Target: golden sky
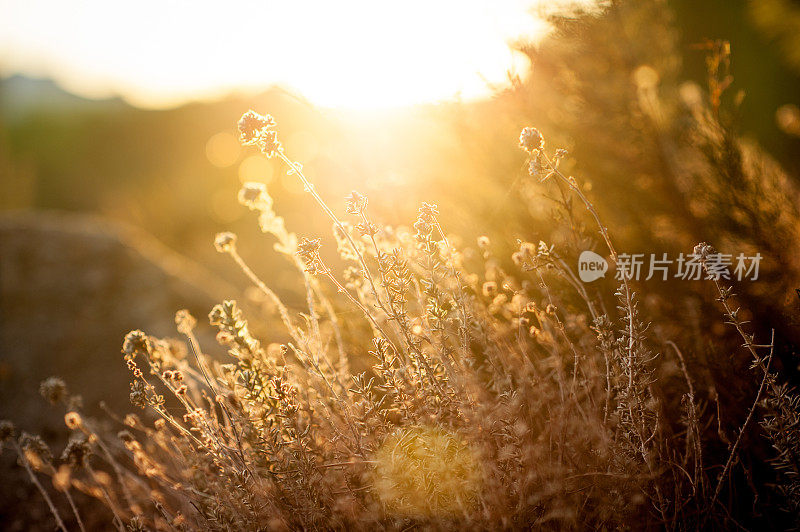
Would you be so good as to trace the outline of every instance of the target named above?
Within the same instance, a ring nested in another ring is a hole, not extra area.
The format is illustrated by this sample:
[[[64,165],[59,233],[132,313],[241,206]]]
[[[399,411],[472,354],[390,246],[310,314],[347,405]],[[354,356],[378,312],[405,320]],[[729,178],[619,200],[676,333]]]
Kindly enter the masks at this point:
[[[363,108],[387,107],[457,98],[472,99],[490,94],[490,85],[505,83],[509,69],[523,75],[527,66],[507,45],[517,38],[536,39],[547,26],[532,13],[536,0],[406,0],[400,1],[368,0],[229,0],[225,2],[170,0],[0,0],[0,73],[52,77],[66,89],[91,98],[119,94],[132,103],[146,107],[168,107],[192,99],[214,98],[233,90],[259,90],[276,83],[291,87],[319,106]]]

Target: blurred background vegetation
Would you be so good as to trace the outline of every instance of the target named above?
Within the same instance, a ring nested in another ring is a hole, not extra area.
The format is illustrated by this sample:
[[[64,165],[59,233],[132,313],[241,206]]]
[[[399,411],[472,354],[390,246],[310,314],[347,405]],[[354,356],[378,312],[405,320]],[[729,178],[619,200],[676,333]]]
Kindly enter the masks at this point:
[[[555,31],[536,46],[519,45],[531,59],[532,70],[486,100],[423,105],[399,109],[357,112],[320,108],[291,91],[273,87],[256,96],[237,96],[164,110],[137,109],[120,99],[88,100],[69,93],[50,80],[8,75],[0,81],[0,254],[0,417],[35,418],[43,403],[34,390],[40,379],[58,372],[92,404],[104,396],[118,409],[127,408],[127,374],[117,354],[123,334],[134,327],[169,336],[173,311],[186,306],[201,317],[215,300],[225,297],[250,300],[244,277],[212,249],[213,234],[226,229],[240,234],[240,253],[282,296],[292,301],[290,274],[235,195],[243,181],[264,181],[289,229],[303,236],[324,235],[329,252],[334,252],[329,225],[292,177],[271,162],[237,145],[236,120],[247,108],[274,115],[288,156],[300,162],[323,196],[339,212],[350,189],[367,195],[376,218],[387,224],[410,224],[421,201],[438,203],[447,230],[471,246],[478,235],[489,235],[501,256],[509,256],[518,240],[560,242],[566,238],[550,220],[553,206],[526,177],[524,158],[516,146],[520,128],[532,124],[543,130],[549,146],[569,149],[566,168],[582,181],[624,251],[677,255],[705,238],[729,253],[756,250],[765,255],[761,283],[740,287],[761,333],[776,328],[785,372],[796,372],[799,262],[794,234],[800,152],[800,2],[789,0],[656,0],[644,2],[610,2],[601,15],[575,13],[554,18]],[[642,288],[649,317],[660,324],[655,335],[678,340],[707,379],[707,393],[746,366],[745,358],[709,359],[720,345],[734,346],[703,283],[651,281]],[[726,143],[697,142],[691,95],[708,90],[708,42],[730,41],[732,82],[725,91],[714,119],[746,154],[741,161],[720,158]],[[720,391],[733,406],[749,393],[749,386]],[[268,325],[254,321],[258,331],[270,335]],[[752,214],[742,222],[732,211]],[[686,330],[704,330],[707,334],[692,336]],[[54,421],[42,415],[41,427]]]

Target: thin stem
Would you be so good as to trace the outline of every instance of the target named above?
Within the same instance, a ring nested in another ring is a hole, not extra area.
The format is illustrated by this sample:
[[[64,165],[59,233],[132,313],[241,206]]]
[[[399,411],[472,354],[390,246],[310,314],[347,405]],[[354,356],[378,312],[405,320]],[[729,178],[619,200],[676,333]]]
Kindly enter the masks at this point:
[[[15,440],[13,444],[17,453],[20,458],[20,462],[25,469],[31,481],[37,488],[45,500],[51,512],[55,518],[57,525],[62,531],[67,532],[66,526],[61,518],[59,513],[49,495],[42,485],[33,471],[23,451]]]

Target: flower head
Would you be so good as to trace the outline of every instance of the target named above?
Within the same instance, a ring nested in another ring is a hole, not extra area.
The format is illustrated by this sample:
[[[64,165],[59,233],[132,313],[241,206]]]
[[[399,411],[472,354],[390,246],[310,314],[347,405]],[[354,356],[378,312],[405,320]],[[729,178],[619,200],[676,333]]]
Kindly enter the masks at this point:
[[[82,420],[81,416],[76,412],[72,411],[65,414],[65,423],[67,427],[74,430],[80,428],[82,424]]]
[[[320,239],[309,239],[304,237],[298,244],[298,249],[297,253],[305,260],[311,259],[318,253],[321,246]]]
[[[253,145],[258,146],[267,157],[272,157],[282,151],[282,147],[277,137],[277,133],[270,128],[275,126],[275,120],[269,115],[261,115],[251,110],[243,115],[239,121],[238,126],[240,134],[240,140],[245,145]]]
[[[350,195],[346,199],[346,212],[349,214],[358,215],[363,212],[367,205],[367,197],[360,194],[356,191],[352,191]]]
[[[273,117],[269,115],[261,115],[250,109],[241,117],[238,123],[238,127],[240,135],[240,139],[242,143],[247,145],[256,143],[264,130],[275,125]]]
[[[88,457],[90,454],[90,448],[86,438],[81,437],[72,439],[69,441],[60,458],[74,468],[80,468],[84,466]]]
[[[50,377],[41,382],[40,387],[40,394],[52,404],[54,405],[63,401],[67,396],[67,389],[66,385],[62,379],[57,377]]]
[[[152,352],[153,347],[150,339],[142,330],[134,330],[127,334],[124,341],[122,350],[126,358],[131,358],[140,353],[148,355]]]
[[[216,235],[214,243],[216,250],[221,253],[225,253],[229,252],[234,248],[237,238],[235,234],[230,232],[221,232]]]
[[[529,152],[543,148],[544,140],[538,129],[530,127],[525,127],[520,134],[520,146],[525,150]]]
[[[176,326],[178,331],[183,334],[189,334],[193,330],[197,323],[197,321],[191,314],[187,309],[183,309],[176,312],[175,319]]]
[[[246,182],[240,190],[238,196],[239,203],[253,210],[264,210],[264,208],[271,206],[272,201],[266,190],[266,185],[258,182]]]

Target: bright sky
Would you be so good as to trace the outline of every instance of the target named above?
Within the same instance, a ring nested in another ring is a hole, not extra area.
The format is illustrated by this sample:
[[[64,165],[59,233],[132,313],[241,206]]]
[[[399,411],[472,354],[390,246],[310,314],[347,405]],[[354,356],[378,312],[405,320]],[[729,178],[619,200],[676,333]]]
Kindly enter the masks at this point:
[[[149,107],[171,106],[192,99],[212,98],[232,90],[260,90],[275,82],[290,86],[318,105],[363,108],[392,106],[462,97],[469,100],[489,93],[488,85],[505,82],[509,70],[524,74],[526,66],[507,44],[516,37],[535,38],[543,33],[545,24],[530,13],[537,0],[228,0],[222,3],[199,0],[0,0],[0,73],[53,77],[66,89],[91,98],[120,94],[133,104]]]

